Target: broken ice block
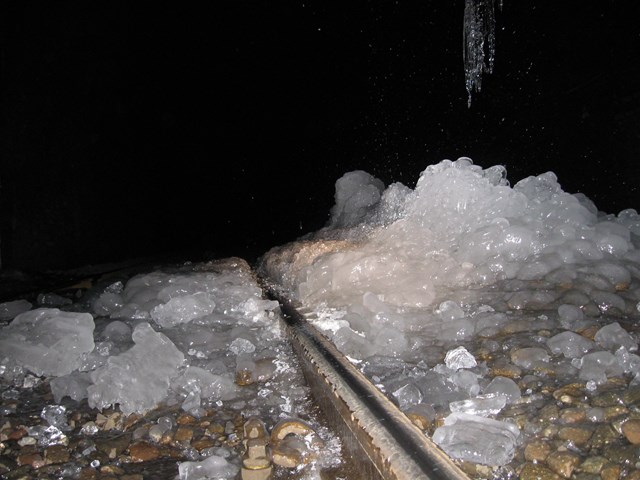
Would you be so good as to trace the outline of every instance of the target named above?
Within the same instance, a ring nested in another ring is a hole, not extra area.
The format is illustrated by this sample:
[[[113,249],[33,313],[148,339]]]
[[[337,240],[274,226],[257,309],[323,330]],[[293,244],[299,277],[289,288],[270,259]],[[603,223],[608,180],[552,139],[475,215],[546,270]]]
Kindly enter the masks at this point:
[[[11,324],[1,330],[0,347],[0,360],[5,358],[18,364],[39,376],[60,376],[69,374],[80,366],[83,354],[91,352],[94,348],[93,332],[95,327],[93,317],[88,313],[63,312],[55,308],[40,308],[19,314]]]
[[[445,419],[444,425],[436,429],[433,435],[433,441],[439,445],[447,454],[454,458],[491,466],[503,465],[512,461],[520,432],[515,424],[463,413],[453,413]]]
[[[191,295],[186,295],[172,298],[166,303],[154,307],[150,312],[152,319],[159,325],[166,328],[172,327],[181,323],[185,323],[212,313],[215,307],[215,303],[207,293],[202,292]]]
[[[166,397],[171,379],[177,376],[184,360],[184,356],[164,334],[156,332],[146,321],[136,326],[132,335],[135,345],[124,353],[109,357],[107,364],[90,373],[93,383],[88,389],[88,400],[90,407],[101,409],[119,402],[121,411],[127,415],[134,412],[142,414],[153,408]]]
[[[464,347],[460,346],[447,352],[445,359],[445,365],[452,370],[456,370],[466,368],[471,368],[476,367],[477,363],[473,355]]]

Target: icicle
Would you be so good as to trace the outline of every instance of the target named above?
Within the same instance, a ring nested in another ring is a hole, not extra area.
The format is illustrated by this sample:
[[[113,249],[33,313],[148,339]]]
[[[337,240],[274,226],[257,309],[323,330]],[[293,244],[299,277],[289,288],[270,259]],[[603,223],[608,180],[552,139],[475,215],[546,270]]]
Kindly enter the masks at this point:
[[[472,92],[481,90],[483,72],[492,74],[495,54],[495,0],[465,0],[463,39],[463,55],[466,89],[468,93],[468,107],[471,107]],[[503,1],[499,0],[500,9]]]

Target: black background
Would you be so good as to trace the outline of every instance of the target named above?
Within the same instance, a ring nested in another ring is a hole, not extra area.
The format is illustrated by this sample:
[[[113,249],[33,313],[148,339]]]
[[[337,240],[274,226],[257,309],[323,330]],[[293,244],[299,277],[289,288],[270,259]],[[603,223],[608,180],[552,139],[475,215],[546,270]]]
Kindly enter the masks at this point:
[[[1,9],[1,212],[0,251],[3,268],[39,270],[64,268],[164,254],[254,257],[324,225],[333,204],[334,182],[348,170],[363,169],[390,183],[398,180],[411,188],[426,165],[467,155],[484,167],[505,164],[511,184],[527,176],[554,171],[565,191],[585,193],[601,210],[614,214],[625,208],[639,208],[640,117],[640,2],[601,0],[596,2],[507,0],[497,12],[497,42],[494,74],[483,77],[483,86],[468,108],[462,56],[463,1],[241,1],[224,2],[3,2]]]

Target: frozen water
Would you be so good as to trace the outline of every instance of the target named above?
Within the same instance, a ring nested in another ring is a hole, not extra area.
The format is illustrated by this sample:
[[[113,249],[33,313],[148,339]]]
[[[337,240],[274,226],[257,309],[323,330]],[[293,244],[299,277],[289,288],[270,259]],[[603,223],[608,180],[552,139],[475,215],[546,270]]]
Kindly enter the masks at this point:
[[[595,343],[581,335],[570,331],[562,332],[552,337],[547,340],[547,345],[553,354],[561,354],[568,358],[575,358],[580,357],[595,347]]]
[[[16,363],[39,376],[59,376],[66,375],[77,369],[81,364],[83,355],[91,352],[94,348],[93,332],[95,327],[93,317],[87,313],[64,312],[55,308],[39,308],[19,314],[8,326],[1,329],[0,348],[0,362],[4,358]]]
[[[521,396],[520,388],[518,386],[515,381],[509,378],[501,376],[495,376],[485,388],[483,393],[486,395],[493,395],[493,394],[505,397],[506,403],[511,404],[516,403],[520,400]]]
[[[215,303],[205,292],[200,292],[195,294],[175,297],[169,299],[166,303],[156,306],[150,311],[150,315],[157,324],[163,327],[171,327],[181,323],[189,322],[195,319],[212,313],[215,307]]]
[[[452,402],[448,405],[452,413],[464,413],[472,415],[482,416],[484,417],[497,414],[505,407],[507,399],[505,395],[494,393],[487,393],[489,394],[480,395],[470,399]]]
[[[637,336],[616,325],[616,317],[638,319],[640,300],[640,251],[636,248],[640,218],[635,210],[622,211],[618,216],[601,212],[585,195],[565,193],[553,171],[526,178],[511,186],[503,166],[481,167],[464,157],[427,166],[413,189],[397,183],[385,188],[361,171],[348,173],[336,183],[336,205],[327,226],[288,244],[273,248],[260,259],[258,270],[315,314],[315,325],[397,403],[409,410],[418,401],[433,405],[439,413],[453,409],[477,413],[494,411],[499,407],[483,408],[479,401],[492,394],[509,404],[520,403],[526,387],[494,372],[504,369],[516,378],[526,378],[536,389],[551,378],[558,382],[588,382],[590,388],[624,373],[629,381],[638,367]],[[488,43],[482,23],[493,11],[493,1],[468,0],[466,16],[470,54],[470,81],[479,80]],[[591,332],[600,327],[594,342],[580,332]],[[489,455],[490,462],[506,462],[510,454],[497,460]]]
[[[520,434],[518,427],[514,424],[474,415],[455,412],[445,418],[444,425],[436,429],[433,435],[433,441],[452,457],[477,463],[494,466],[503,465],[512,461]]]
[[[550,358],[546,350],[540,347],[526,347],[515,350],[511,354],[511,359],[513,363],[526,369],[532,368],[536,363],[540,362],[549,363]]]
[[[26,300],[21,299],[17,300],[0,303],[0,321],[7,321],[11,320],[18,315],[31,309],[32,308],[32,304]]]
[[[59,403],[63,398],[67,396],[73,400],[79,401],[87,397],[87,389],[92,382],[88,372],[83,372],[75,371],[70,374],[54,378],[50,382],[50,386],[55,402]]]
[[[468,93],[468,104],[470,108],[472,92],[481,90],[483,72],[492,73],[495,53],[495,17],[494,6],[495,0],[465,0],[463,31],[463,56],[466,88]]]
[[[604,326],[596,332],[594,339],[602,348],[607,349],[614,350],[620,347],[624,347],[627,351],[634,351],[638,350],[638,345],[637,343],[626,330],[625,331],[617,321]]]
[[[461,346],[454,349],[448,351],[445,357],[445,364],[448,368],[453,370],[473,368],[478,364],[472,354],[465,348],[466,347]]]
[[[201,461],[185,462],[180,462],[178,466],[179,473],[178,480],[209,480],[214,479],[219,480],[232,479],[236,477],[240,469],[237,465],[231,463],[221,456],[213,455]]]
[[[178,375],[184,361],[184,356],[164,334],[156,332],[147,322],[136,325],[132,335],[135,346],[120,355],[108,357],[106,365],[91,372],[92,385],[88,389],[88,399],[90,407],[102,409],[108,406],[119,404],[121,411],[127,415],[134,412],[143,414],[157,405],[168,395],[170,380]]]

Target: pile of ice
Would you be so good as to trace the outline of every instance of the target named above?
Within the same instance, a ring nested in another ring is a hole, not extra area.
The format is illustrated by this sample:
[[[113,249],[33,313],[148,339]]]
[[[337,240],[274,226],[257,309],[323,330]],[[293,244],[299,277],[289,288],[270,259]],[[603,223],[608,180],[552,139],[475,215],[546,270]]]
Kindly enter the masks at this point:
[[[87,398],[90,406],[100,409],[117,405],[124,414],[144,413],[164,402],[181,402],[184,409],[196,413],[221,401],[242,401],[243,397],[235,381],[238,368],[243,368],[256,378],[269,378],[278,368],[287,369],[286,353],[277,350],[284,342],[274,310],[279,303],[265,299],[247,263],[240,259],[228,259],[210,264],[183,265],[170,271],[157,271],[132,277],[126,284],[115,282],[88,295],[87,307],[92,313],[43,307],[23,312],[24,304],[5,304],[4,310],[18,313],[12,322],[0,330],[0,373],[5,380],[20,386],[29,375],[48,377],[56,403],[66,396],[76,400]],[[276,404],[287,403],[279,395]]]
[[[519,440],[515,426],[492,418],[507,404],[520,400],[519,387],[509,378],[487,379],[487,366],[463,355],[459,361],[444,361],[445,356],[463,343],[492,352],[511,352],[511,362],[527,373],[542,365],[554,369],[558,378],[582,380],[594,388],[612,376],[627,375],[639,382],[637,340],[613,320],[638,315],[640,296],[640,216],[631,208],[616,215],[601,213],[585,195],[564,192],[552,172],[524,179],[511,188],[502,165],[483,169],[464,157],[455,161],[444,160],[423,170],[414,190],[397,182],[386,188],[382,182],[364,171],[349,172],[336,182],[335,202],[327,227],[267,252],[260,261],[259,272],[315,313],[311,320],[405,411],[430,405],[451,413],[433,438],[454,457],[492,465],[508,463]],[[593,342],[575,332],[590,326],[601,326]],[[491,338],[506,331],[518,339],[502,345]],[[540,330],[561,331],[549,339],[531,334]]]

